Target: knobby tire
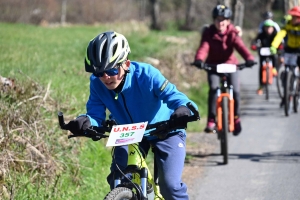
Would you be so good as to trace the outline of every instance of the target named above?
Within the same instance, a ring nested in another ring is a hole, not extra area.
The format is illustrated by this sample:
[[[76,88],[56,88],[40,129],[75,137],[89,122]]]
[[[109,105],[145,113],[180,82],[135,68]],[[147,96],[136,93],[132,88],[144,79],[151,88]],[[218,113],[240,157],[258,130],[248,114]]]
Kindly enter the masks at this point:
[[[280,98],[281,100],[284,96],[283,85],[283,81],[282,79],[284,75],[285,71],[284,73],[284,66],[280,66],[278,72],[278,76],[277,74],[276,81],[277,91]]]
[[[265,88],[266,96],[266,100],[269,100],[269,77],[270,79],[269,74],[269,66],[267,66],[266,71],[266,79]]]
[[[223,97],[222,102],[222,131],[220,136],[221,148],[221,152],[223,156],[223,164],[227,164],[228,162],[228,137],[229,127],[229,123],[228,118],[229,120],[228,103],[229,99],[227,97]]]
[[[132,190],[128,188],[124,187],[119,187],[115,188],[108,193],[104,199],[105,200],[136,200],[135,196]]]
[[[294,89],[293,104],[293,109],[296,114],[298,112],[299,102],[299,78],[297,77],[293,77],[294,79]]]
[[[289,71],[285,73],[285,78],[284,82],[285,80],[284,89],[284,106],[285,116],[289,116],[291,99],[290,97],[291,93],[291,84],[292,74],[293,76],[292,71]]]

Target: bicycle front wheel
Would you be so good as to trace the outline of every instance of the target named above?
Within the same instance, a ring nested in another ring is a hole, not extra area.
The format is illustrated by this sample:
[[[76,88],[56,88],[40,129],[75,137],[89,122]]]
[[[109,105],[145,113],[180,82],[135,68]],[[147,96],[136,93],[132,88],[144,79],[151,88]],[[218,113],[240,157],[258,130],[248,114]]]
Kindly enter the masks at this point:
[[[124,187],[119,187],[115,188],[108,193],[104,199],[105,200],[135,200],[137,199],[135,195],[131,189]]]
[[[266,96],[266,100],[269,100],[269,77],[270,79],[269,71],[269,69],[270,71],[269,66],[267,66],[266,71],[266,79],[265,88]]]
[[[285,78],[284,82],[285,80],[284,89],[284,107],[285,115],[288,116],[289,116],[290,111],[291,97],[291,84],[292,74],[293,76],[292,71],[289,71],[285,72]]]
[[[277,74],[276,81],[277,91],[280,98],[281,100],[284,96],[284,90],[283,92],[284,84],[283,85],[284,77],[284,66],[280,66],[278,72],[278,76]]]
[[[296,114],[298,112],[299,102],[299,78],[294,76],[294,90],[295,92],[293,98],[293,109]]]
[[[227,97],[223,97],[222,102],[222,130],[220,134],[221,149],[221,153],[223,156],[223,164],[227,164],[228,162],[228,140],[229,124],[228,117],[229,119],[228,106],[229,105],[228,103],[229,99]]]

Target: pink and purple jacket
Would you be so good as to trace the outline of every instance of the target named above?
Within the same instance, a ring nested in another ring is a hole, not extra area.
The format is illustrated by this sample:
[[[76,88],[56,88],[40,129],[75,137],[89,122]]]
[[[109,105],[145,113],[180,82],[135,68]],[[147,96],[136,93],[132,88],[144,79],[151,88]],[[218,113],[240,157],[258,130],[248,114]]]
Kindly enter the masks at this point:
[[[219,64],[223,63],[238,64],[238,60],[234,54],[234,49],[236,49],[239,54],[246,60],[254,60],[254,57],[246,47],[240,36],[238,36],[238,32],[232,24],[229,25],[227,30],[224,35],[219,34],[215,26],[213,24],[204,30],[200,44],[195,56],[195,60],[200,60],[204,61],[209,64]]]

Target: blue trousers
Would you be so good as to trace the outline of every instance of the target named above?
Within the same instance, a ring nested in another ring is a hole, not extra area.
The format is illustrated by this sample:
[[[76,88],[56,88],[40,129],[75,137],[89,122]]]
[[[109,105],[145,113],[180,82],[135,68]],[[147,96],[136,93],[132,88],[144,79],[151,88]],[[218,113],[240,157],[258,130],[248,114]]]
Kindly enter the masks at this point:
[[[186,136],[184,132],[178,132],[169,134],[164,140],[158,140],[160,139],[150,141],[144,140],[140,143],[140,149],[141,147],[147,156],[150,147],[154,147],[154,153],[157,165],[160,191],[163,196],[166,200],[188,200],[187,188],[186,184],[182,182],[181,178],[183,170],[186,153],[186,143],[185,145]],[[114,171],[117,169],[116,164],[121,169],[125,169],[127,165],[128,150],[127,146],[117,146],[114,151],[114,158],[111,167],[111,172],[107,178],[107,180],[112,190],[114,184],[113,175]]]

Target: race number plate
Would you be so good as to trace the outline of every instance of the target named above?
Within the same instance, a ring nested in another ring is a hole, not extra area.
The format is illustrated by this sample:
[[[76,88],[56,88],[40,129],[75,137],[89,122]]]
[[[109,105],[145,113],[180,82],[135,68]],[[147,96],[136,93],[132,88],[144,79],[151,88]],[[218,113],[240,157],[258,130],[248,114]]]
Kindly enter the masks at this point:
[[[218,64],[217,67],[217,72],[220,73],[232,73],[236,72],[237,68],[236,70],[237,67],[235,66],[237,65],[224,63],[222,64]]]
[[[272,55],[269,47],[263,47],[261,48],[260,49],[260,55],[263,56],[268,56]]]
[[[119,125],[115,125],[112,127],[112,131],[110,133],[106,146],[118,146],[131,144],[139,142],[142,140],[144,133],[146,129],[147,125],[148,122],[143,122],[139,123],[131,124]]]

